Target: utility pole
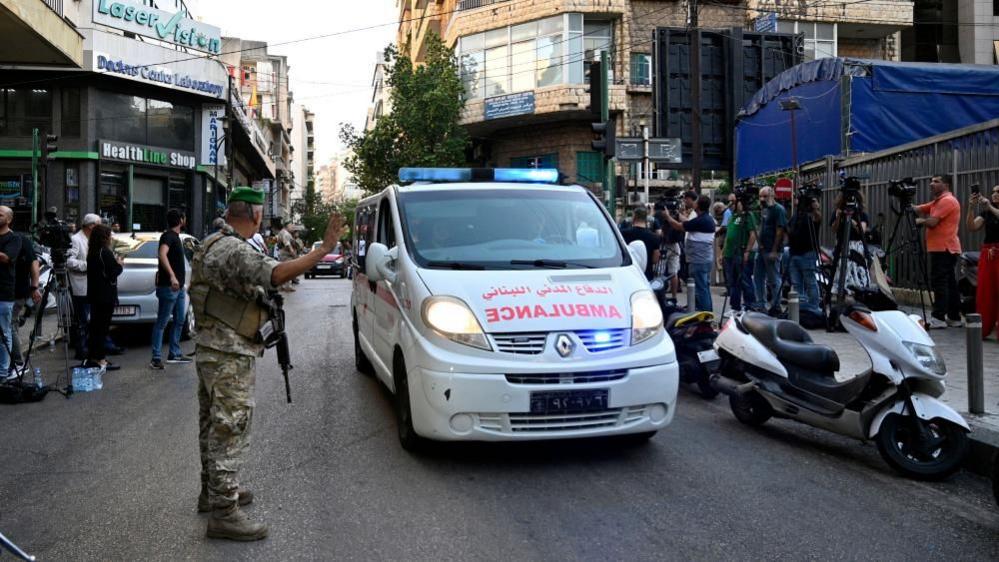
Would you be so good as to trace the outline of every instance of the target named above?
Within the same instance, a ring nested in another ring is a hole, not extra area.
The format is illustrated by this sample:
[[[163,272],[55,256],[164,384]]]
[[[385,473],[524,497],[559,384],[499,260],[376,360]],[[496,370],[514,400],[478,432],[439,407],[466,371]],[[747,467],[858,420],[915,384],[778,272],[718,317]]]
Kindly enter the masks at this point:
[[[33,138],[32,159],[32,208],[31,223],[34,224],[38,219],[37,209],[38,205],[39,178],[38,169],[40,145],[39,140],[39,130],[34,127],[32,134]]]
[[[603,50],[601,54],[600,68],[601,72],[600,86],[601,92],[601,121],[612,127],[616,126],[616,123],[610,123],[609,106],[609,63],[607,51]],[[616,213],[616,183],[614,171],[614,160],[609,158],[604,160],[605,166],[605,173],[604,184],[609,193],[608,209],[613,219],[617,222]],[[613,139],[616,135],[616,131],[612,132],[608,131],[608,139]]]
[[[642,123],[643,153],[643,162],[642,167],[644,179],[643,180],[645,200],[646,205],[650,202],[650,177],[651,173],[649,155],[649,128]]]
[[[702,141],[701,110],[701,35],[698,18],[698,0],[688,0],[689,15],[688,19],[690,31],[689,38],[691,112],[691,126],[692,164],[691,162],[692,189],[699,194],[701,187],[702,161],[703,152]]]

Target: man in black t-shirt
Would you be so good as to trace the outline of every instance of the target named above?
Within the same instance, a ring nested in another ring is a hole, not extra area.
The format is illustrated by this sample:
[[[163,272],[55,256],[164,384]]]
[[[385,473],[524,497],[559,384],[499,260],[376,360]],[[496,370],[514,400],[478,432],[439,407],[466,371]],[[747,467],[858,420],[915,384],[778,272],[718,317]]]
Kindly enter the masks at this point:
[[[659,260],[659,250],[661,238],[649,229],[647,224],[648,212],[644,207],[640,207],[633,210],[632,221],[632,226],[621,231],[625,241],[629,244],[636,240],[641,240],[646,249],[647,255],[647,261],[645,271],[646,278],[651,281],[653,277],[654,266]]]
[[[149,367],[158,371],[164,368],[161,355],[163,333],[169,320],[173,318],[167,363],[192,363],[191,359],[184,356],[179,345],[184,324],[187,302],[185,287],[186,276],[185,255],[180,233],[186,224],[186,215],[181,211],[172,208],[167,214],[168,230],[160,237],[158,249],[158,271],[156,277],[156,292],[159,304],[157,320],[152,333],[152,360]]]
[[[10,350],[13,325],[12,319],[15,297],[15,275],[17,259],[21,256],[24,245],[28,242],[24,237],[10,229],[13,218],[13,211],[8,207],[0,205],[0,331],[2,335],[0,341],[0,381],[9,376],[11,359]]]
[[[40,264],[30,237],[24,234],[19,234],[22,239],[21,249],[15,260],[15,302],[12,314],[12,328],[11,332],[12,340],[11,352],[15,363],[20,365],[22,358],[18,329],[21,317],[24,313],[25,307],[29,298],[36,304],[40,302],[42,297],[39,286]]]

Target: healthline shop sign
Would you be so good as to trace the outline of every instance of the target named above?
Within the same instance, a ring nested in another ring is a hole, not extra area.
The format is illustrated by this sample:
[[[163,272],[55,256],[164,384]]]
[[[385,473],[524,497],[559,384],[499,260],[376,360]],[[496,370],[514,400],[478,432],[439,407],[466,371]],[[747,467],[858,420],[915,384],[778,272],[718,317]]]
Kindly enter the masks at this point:
[[[220,28],[204,24],[186,17],[184,12],[172,13],[146,6],[134,0],[93,0],[93,22],[125,31],[205,52],[220,55],[222,43]]]
[[[196,157],[193,152],[120,142],[100,140],[98,144],[100,149],[99,153],[101,159],[134,164],[143,164],[192,170],[196,168]]]

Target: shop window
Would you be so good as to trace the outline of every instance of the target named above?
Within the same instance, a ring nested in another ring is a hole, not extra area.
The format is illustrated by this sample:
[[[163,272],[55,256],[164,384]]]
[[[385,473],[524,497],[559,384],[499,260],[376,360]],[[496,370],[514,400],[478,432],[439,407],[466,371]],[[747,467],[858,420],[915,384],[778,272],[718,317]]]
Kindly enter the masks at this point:
[[[188,195],[191,190],[188,188],[189,176],[179,177],[173,176],[169,178],[168,191],[168,195],[167,204],[169,208],[181,210],[187,213],[190,208],[190,204]]]
[[[558,153],[553,153],[536,156],[530,156],[516,157],[511,159],[511,168],[558,168]]]
[[[147,137],[150,141],[146,144],[164,147],[191,150],[194,144],[194,107],[174,104],[160,100],[148,99],[147,123]]]
[[[102,91],[98,96],[95,119],[97,124],[98,138],[119,141],[146,144],[146,119],[147,105],[146,98]]]
[[[61,89],[60,101],[61,103],[61,122],[60,135],[67,138],[79,138],[81,135],[81,96],[79,88],[71,87],[65,87]]]
[[[604,175],[604,165],[603,156],[601,153],[589,151],[581,151],[576,153],[577,175],[577,181],[584,183],[601,183]]]
[[[99,212],[104,223],[108,225],[118,224],[123,226],[123,230],[130,230],[127,220],[127,179],[124,171],[106,171],[102,170],[100,174],[99,203]]]
[[[64,212],[66,220],[70,222],[76,222],[79,215],[80,193],[79,165],[67,160],[64,170],[65,197]]]
[[[630,78],[631,84],[636,85],[651,85],[651,55],[643,53],[631,53]]]
[[[136,176],[133,178],[132,195],[132,226],[134,230],[151,231],[165,230],[165,217],[167,209],[165,203],[165,178]]]
[[[837,29],[836,24],[798,21],[778,21],[777,31],[781,33],[800,33],[804,35],[804,57],[806,61],[837,56]]]

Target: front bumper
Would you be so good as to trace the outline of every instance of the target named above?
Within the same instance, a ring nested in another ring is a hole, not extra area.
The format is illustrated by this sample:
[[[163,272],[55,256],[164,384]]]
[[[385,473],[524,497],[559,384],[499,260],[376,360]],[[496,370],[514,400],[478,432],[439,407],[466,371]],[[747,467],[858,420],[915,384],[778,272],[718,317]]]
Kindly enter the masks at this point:
[[[324,263],[319,263],[307,272],[311,275],[342,275],[344,268],[344,264]]]

